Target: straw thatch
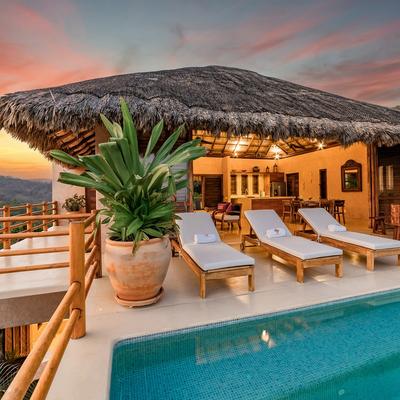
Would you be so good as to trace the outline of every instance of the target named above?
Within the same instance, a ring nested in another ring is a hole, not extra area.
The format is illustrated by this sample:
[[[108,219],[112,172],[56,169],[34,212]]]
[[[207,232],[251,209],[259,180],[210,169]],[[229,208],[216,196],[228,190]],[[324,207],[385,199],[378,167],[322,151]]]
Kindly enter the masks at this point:
[[[99,114],[103,113],[111,119],[120,120],[119,97],[123,96],[127,101],[139,128],[145,133],[163,117],[169,130],[185,122],[187,130],[206,130],[216,134],[222,131],[235,135],[253,133],[276,140],[292,137],[335,140],[344,145],[359,142],[391,145],[400,143],[400,113],[396,110],[352,100],[346,98],[244,70],[218,66],[209,66],[122,75],[90,80],[58,87],[13,93],[0,97],[0,125],[13,135],[44,152],[55,147],[62,147],[56,139],[65,132],[73,133],[78,137],[92,131],[99,122]]]

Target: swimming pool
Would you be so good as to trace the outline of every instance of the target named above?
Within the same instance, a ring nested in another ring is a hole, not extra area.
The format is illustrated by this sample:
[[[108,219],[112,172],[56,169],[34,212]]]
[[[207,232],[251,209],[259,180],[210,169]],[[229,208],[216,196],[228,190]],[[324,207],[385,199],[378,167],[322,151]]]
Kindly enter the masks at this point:
[[[382,294],[300,309],[294,311],[243,319],[200,327],[124,340],[115,345],[113,353],[110,396],[111,400],[155,399],[172,400],[233,399],[237,400],[282,399],[290,400],[351,399],[400,399],[400,290]]]

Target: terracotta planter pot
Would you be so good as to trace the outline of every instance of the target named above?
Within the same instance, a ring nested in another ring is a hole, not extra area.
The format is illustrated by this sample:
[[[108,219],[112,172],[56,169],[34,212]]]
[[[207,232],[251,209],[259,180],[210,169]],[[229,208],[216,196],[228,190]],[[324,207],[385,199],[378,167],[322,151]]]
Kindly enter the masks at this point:
[[[131,307],[152,304],[158,300],[162,292],[162,285],[169,267],[172,253],[169,239],[167,237],[140,242],[139,249],[132,255],[133,242],[120,242],[107,239],[105,246],[104,263],[107,269],[111,283],[116,294],[116,299],[120,304]]]

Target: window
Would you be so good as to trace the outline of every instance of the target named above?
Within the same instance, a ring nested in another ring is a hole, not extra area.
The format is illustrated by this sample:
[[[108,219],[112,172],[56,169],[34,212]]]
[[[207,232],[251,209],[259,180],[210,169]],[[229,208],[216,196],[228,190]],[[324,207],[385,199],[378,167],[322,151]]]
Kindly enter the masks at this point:
[[[231,193],[232,195],[236,195],[237,193],[237,176],[235,175],[231,175]]]
[[[386,190],[394,190],[394,174],[393,165],[387,165],[386,168]]]
[[[383,166],[379,166],[378,171],[378,180],[379,192],[383,192],[384,190],[384,168]]]
[[[253,175],[252,178],[252,194],[258,194],[259,192],[259,176],[257,175]]]
[[[242,175],[241,178],[241,194],[243,195],[247,195],[248,193],[248,175]]]

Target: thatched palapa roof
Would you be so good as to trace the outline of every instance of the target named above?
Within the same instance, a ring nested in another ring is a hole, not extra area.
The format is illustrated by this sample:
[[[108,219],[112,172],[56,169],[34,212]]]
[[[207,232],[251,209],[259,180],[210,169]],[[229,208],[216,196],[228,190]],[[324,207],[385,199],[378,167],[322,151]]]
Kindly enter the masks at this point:
[[[128,103],[138,127],[145,134],[162,117],[170,131],[184,122],[190,135],[192,130],[201,130],[216,135],[224,131],[228,136],[254,134],[261,138],[267,138],[273,142],[293,138],[305,138],[339,142],[344,145],[359,142],[391,145],[400,143],[400,111],[357,101],[245,70],[219,66],[208,66],[121,75],[91,80],[50,88],[13,93],[0,97],[0,125],[13,135],[45,153],[52,148],[66,149],[76,154],[87,154],[93,151],[94,145],[93,130],[99,122],[99,114],[103,113],[111,119],[120,120],[119,99],[122,95]]]

